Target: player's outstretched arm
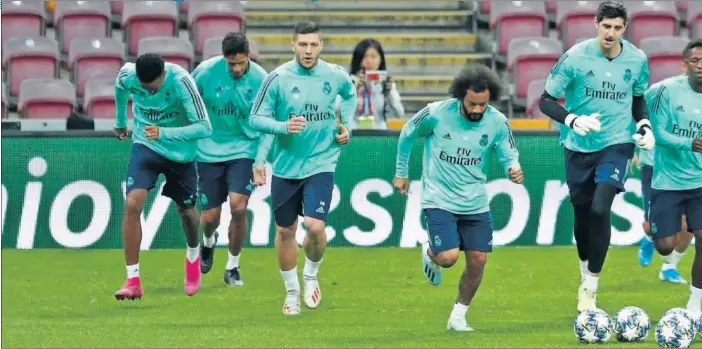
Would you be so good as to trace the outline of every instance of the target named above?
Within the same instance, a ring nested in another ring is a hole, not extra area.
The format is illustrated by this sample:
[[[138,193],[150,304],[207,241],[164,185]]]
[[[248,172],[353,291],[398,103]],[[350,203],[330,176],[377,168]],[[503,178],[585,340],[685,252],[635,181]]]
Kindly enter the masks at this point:
[[[268,75],[262,84],[253,103],[249,119],[249,124],[251,128],[257,131],[269,134],[288,134],[287,122],[281,121],[276,121],[275,116],[276,106],[279,100],[279,93],[278,84],[280,77],[275,71]]]
[[[649,106],[649,111],[656,141],[658,145],[663,147],[681,150],[692,151],[692,141],[688,139],[680,138],[668,131],[667,127],[671,118],[671,114],[669,98],[669,91],[667,87],[663,86],[659,86],[652,97]]]
[[[179,98],[191,124],[183,127],[164,127],[159,131],[160,138],[179,141],[190,141],[209,137],[212,133],[212,128],[205,104],[196,87],[195,80],[189,75],[185,75],[178,80]]]
[[[498,134],[498,138],[495,145],[495,150],[498,156],[498,160],[501,164],[507,176],[511,178],[511,172],[521,170],[521,166],[519,162],[519,154],[511,128],[508,120],[506,120],[502,126]]]
[[[408,178],[408,169],[411,152],[419,136],[427,136],[432,133],[436,123],[436,118],[431,115],[430,108],[427,106],[419,111],[410,119],[406,122],[402,129],[398,142],[395,177],[400,178]]]

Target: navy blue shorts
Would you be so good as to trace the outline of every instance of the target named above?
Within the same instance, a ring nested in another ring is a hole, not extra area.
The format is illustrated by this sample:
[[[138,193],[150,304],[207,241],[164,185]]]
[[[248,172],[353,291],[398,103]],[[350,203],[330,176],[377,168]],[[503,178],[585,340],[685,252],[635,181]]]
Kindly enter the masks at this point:
[[[271,191],[273,210],[276,224],[281,227],[288,227],[294,224],[299,216],[309,217],[321,220],[326,222],[327,217],[330,207],[334,185],[334,173],[330,172],[316,174],[303,179],[288,179],[272,176]]]
[[[702,188],[697,189],[677,191],[658,190],[652,189],[650,214],[651,230],[653,239],[660,239],[672,236],[678,233],[681,229],[681,215],[686,215],[688,227],[688,231],[693,231],[702,230]]]
[[[253,159],[236,159],[227,161],[214,163],[197,162],[199,178],[200,201],[202,205],[202,210],[208,210],[214,208],[219,208],[227,199],[229,193],[237,193],[249,197],[254,189],[253,184]]]
[[[634,153],[635,147],[634,143],[624,143],[607,147],[600,151],[592,153],[587,153],[575,152],[565,148],[566,178],[572,204],[586,204],[592,201],[597,183],[608,183],[614,186],[618,189],[618,193],[624,191],[624,184],[628,178]]]
[[[128,194],[135,189],[143,189],[150,190],[155,186],[160,174],[165,175],[166,181],[161,194],[172,199],[178,206],[185,207],[189,207],[194,206],[197,200],[198,178],[197,170],[194,162],[181,163],[173,161],[159,154],[142,144],[136,143],[132,146],[132,150],[128,166],[126,192]]]
[[[651,188],[653,170],[652,166],[647,165],[643,165],[641,169],[642,198],[643,202],[644,212],[644,217],[645,221],[649,221],[650,211],[651,194],[652,186]]]
[[[457,248],[463,251],[467,250],[485,252],[491,252],[493,245],[493,230],[491,212],[486,212],[477,214],[465,215],[460,215],[444,210],[436,208],[424,209],[425,217],[429,239],[430,250],[435,254]]]

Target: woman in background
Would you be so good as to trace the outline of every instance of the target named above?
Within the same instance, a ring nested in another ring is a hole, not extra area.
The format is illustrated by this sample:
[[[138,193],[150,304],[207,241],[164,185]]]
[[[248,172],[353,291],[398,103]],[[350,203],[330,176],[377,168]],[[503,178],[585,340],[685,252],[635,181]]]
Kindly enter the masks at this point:
[[[387,129],[387,118],[404,118],[404,110],[399,93],[395,84],[387,73],[384,53],[381,45],[377,40],[368,38],[361,41],[356,46],[353,53],[350,72],[351,78],[357,89],[358,102],[354,120],[354,128],[359,128],[359,117],[368,116],[373,116],[373,129]]]

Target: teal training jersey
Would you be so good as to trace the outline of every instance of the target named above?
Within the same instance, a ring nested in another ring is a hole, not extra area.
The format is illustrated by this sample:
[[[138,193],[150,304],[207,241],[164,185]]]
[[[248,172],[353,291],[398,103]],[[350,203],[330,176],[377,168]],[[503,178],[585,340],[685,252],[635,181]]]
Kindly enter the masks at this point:
[[[134,117],[132,138],[134,143],[143,144],[157,153],[175,162],[190,162],[194,160],[196,155],[197,140],[210,136],[212,130],[208,114],[203,101],[196,88],[194,80],[186,70],[175,64],[165,63],[165,78],[162,86],[156,93],[151,94],[142,87],[137,77],[134,63],[126,63],[120,70],[115,82],[116,119],[115,128],[127,128],[127,108],[129,96],[132,96]],[[159,126],[159,140],[147,140],[144,127],[152,125]]]
[[[638,156],[639,158],[639,162],[642,166],[646,165],[647,166],[653,166],[655,150],[655,148],[650,150],[646,150],[639,148],[639,152]]]
[[[570,113],[577,115],[590,115],[596,113],[601,115],[600,120],[602,124],[601,131],[581,136],[565,125],[560,125],[561,142],[567,149],[578,152],[589,153],[599,151],[608,146],[633,142],[632,136],[635,131],[635,126],[632,115],[633,96],[642,96],[648,85],[649,73],[646,55],[632,44],[625,40],[621,40],[622,50],[619,56],[610,61],[600,51],[597,39],[590,39],[575,45],[562,55],[547,78],[545,91],[555,98],[565,97],[565,109]]]
[[[660,190],[685,190],[702,188],[702,153],[692,152],[692,144],[695,138],[702,137],[702,94],[694,91],[688,81],[687,76],[679,76],[664,80],[654,89],[647,91],[647,99],[652,101],[649,107],[649,113],[656,142],[652,188]]]
[[[209,163],[222,162],[240,158],[254,159],[257,151],[260,134],[249,126],[249,116],[253,101],[261,85],[267,74],[263,68],[250,60],[246,73],[239,79],[233,78],[227,63],[222,55],[205,60],[193,71],[192,75],[207,107],[213,131],[211,137],[203,139],[198,142],[198,161]]]
[[[266,134],[261,141],[254,166],[264,164],[272,147],[273,174],[281,178],[300,179],[324,172],[335,172],[336,166],[340,153],[340,146],[335,142],[338,128],[335,110],[337,95],[341,97],[341,124],[350,130],[350,125],[356,106],[356,91],[347,71],[339,66],[325,62],[320,59],[312,69],[303,68],[295,59],[283,64],[268,75],[258,93],[251,111],[250,123],[253,128]],[[307,121],[306,127],[300,134],[287,134],[287,120],[296,116],[303,116]]]
[[[403,128],[399,140],[396,167],[396,177],[407,178],[410,154],[418,136],[426,137],[423,158],[421,204],[423,208],[438,208],[457,214],[475,214],[489,211],[489,202],[486,188],[488,159],[489,154],[494,149],[506,173],[508,169],[520,169],[519,157],[508,119],[494,107],[488,106],[482,120],[478,122],[470,122],[461,115],[460,99],[449,99],[429,104],[412,117]]]

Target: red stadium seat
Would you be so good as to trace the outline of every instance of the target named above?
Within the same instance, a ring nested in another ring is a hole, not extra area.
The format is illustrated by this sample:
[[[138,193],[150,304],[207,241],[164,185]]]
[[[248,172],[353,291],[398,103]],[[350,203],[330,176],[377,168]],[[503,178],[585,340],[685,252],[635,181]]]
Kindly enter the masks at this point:
[[[177,64],[189,71],[194,60],[194,54],[192,45],[185,39],[178,37],[150,37],[142,39],[139,43],[138,50],[139,55],[146,53],[154,53],[163,56],[166,61],[172,63]]]
[[[556,19],[556,24],[557,28],[560,32],[560,36],[563,42],[564,48],[568,49],[577,43],[579,39],[587,39],[596,37],[597,33],[594,22],[599,2],[595,1],[559,1]]]
[[[224,33],[235,31],[242,31],[245,19],[243,11],[243,7],[239,1],[233,1],[204,1],[193,7],[188,10],[188,27],[190,30],[190,37],[197,54],[202,54],[204,48],[204,44],[207,39],[214,36],[220,36]]]
[[[639,47],[642,39],[647,37],[662,36],[676,36],[678,33],[678,15],[676,6],[673,1],[627,1],[625,4],[629,12],[629,22],[627,33],[630,42]]]
[[[492,8],[490,14],[490,26],[492,30],[496,32],[496,53],[503,56],[507,54],[507,51],[510,40],[517,38],[545,36],[547,27],[547,19],[544,1],[493,1]]]
[[[116,115],[115,112],[115,79],[97,78],[87,82],[85,86],[85,97],[83,101],[83,113],[95,119],[114,119]]]
[[[123,11],[124,4],[124,0],[110,0],[111,9],[111,13],[114,15],[121,15]]]
[[[37,0],[33,1],[6,1],[0,13],[2,20],[2,42],[12,37],[45,36],[45,11],[43,1]]]
[[[75,106],[75,88],[68,80],[60,79],[28,79],[21,82],[18,109],[23,118],[32,119],[65,119],[70,116]]]
[[[688,4],[687,19],[687,25],[690,30],[690,34],[691,38],[696,39],[702,39],[702,1],[693,1]]]
[[[556,0],[546,0],[545,4],[547,13],[551,14],[555,14],[557,13],[558,5],[558,1]]]
[[[527,97],[527,87],[531,81],[545,79],[564,51],[562,45],[559,40],[543,37],[535,37],[533,38],[522,38],[514,39],[510,42],[507,61],[507,68],[511,73],[512,79],[516,84],[515,98],[519,99],[523,99]]]
[[[217,37],[212,37],[207,39],[204,44],[202,56],[202,61],[222,54],[222,44],[223,36],[219,36]]]
[[[257,62],[260,61],[260,51],[258,46],[256,42],[255,42],[250,38],[246,38],[248,39],[249,47],[249,58]]]
[[[653,84],[670,77],[679,75],[683,73],[681,64],[682,60],[682,53],[688,42],[688,39],[681,37],[652,37],[643,39],[639,47],[645,52],[648,58],[650,75],[648,83]]]
[[[181,14],[187,15],[189,11],[189,1],[188,1],[185,0],[180,2],[180,8],[179,10]]]
[[[530,82],[527,89],[526,108],[526,113],[528,117],[536,119],[551,119],[540,110],[539,105],[540,98],[544,91],[545,87],[546,79],[541,80],[537,80]],[[563,106],[565,101],[564,102],[564,98],[560,98],[558,102]]]
[[[78,98],[83,97],[86,82],[95,78],[114,78],[123,64],[124,58],[124,47],[122,43],[112,38],[79,38],[73,40],[70,45],[69,56],[69,69],[72,73],[71,78],[72,82],[76,85]]]
[[[679,13],[685,13],[688,11],[689,1],[687,0],[676,0],[676,6]]]
[[[481,13],[489,15],[491,11],[492,4],[490,3],[493,1],[489,0],[481,0],[480,3],[480,11]]]
[[[9,114],[9,97],[5,83],[4,82],[1,84],[2,92],[1,90],[2,96],[2,101],[1,99],[2,107],[2,116],[1,116],[4,120]]]
[[[57,1],[54,14],[54,26],[56,27],[57,39],[62,54],[67,54],[72,40],[78,38],[99,38],[111,36],[111,10],[109,2],[92,0],[90,1]]]
[[[122,25],[128,56],[134,56],[137,54],[140,40],[144,38],[151,37],[176,36],[178,28],[178,11],[175,2],[171,1],[125,1],[122,16]]]
[[[6,73],[6,80],[8,81],[9,93],[11,98],[19,95],[20,89],[20,85],[24,79],[49,79],[58,77],[58,45],[55,40],[45,37],[30,37],[26,38],[11,38],[3,42],[3,63]]]

